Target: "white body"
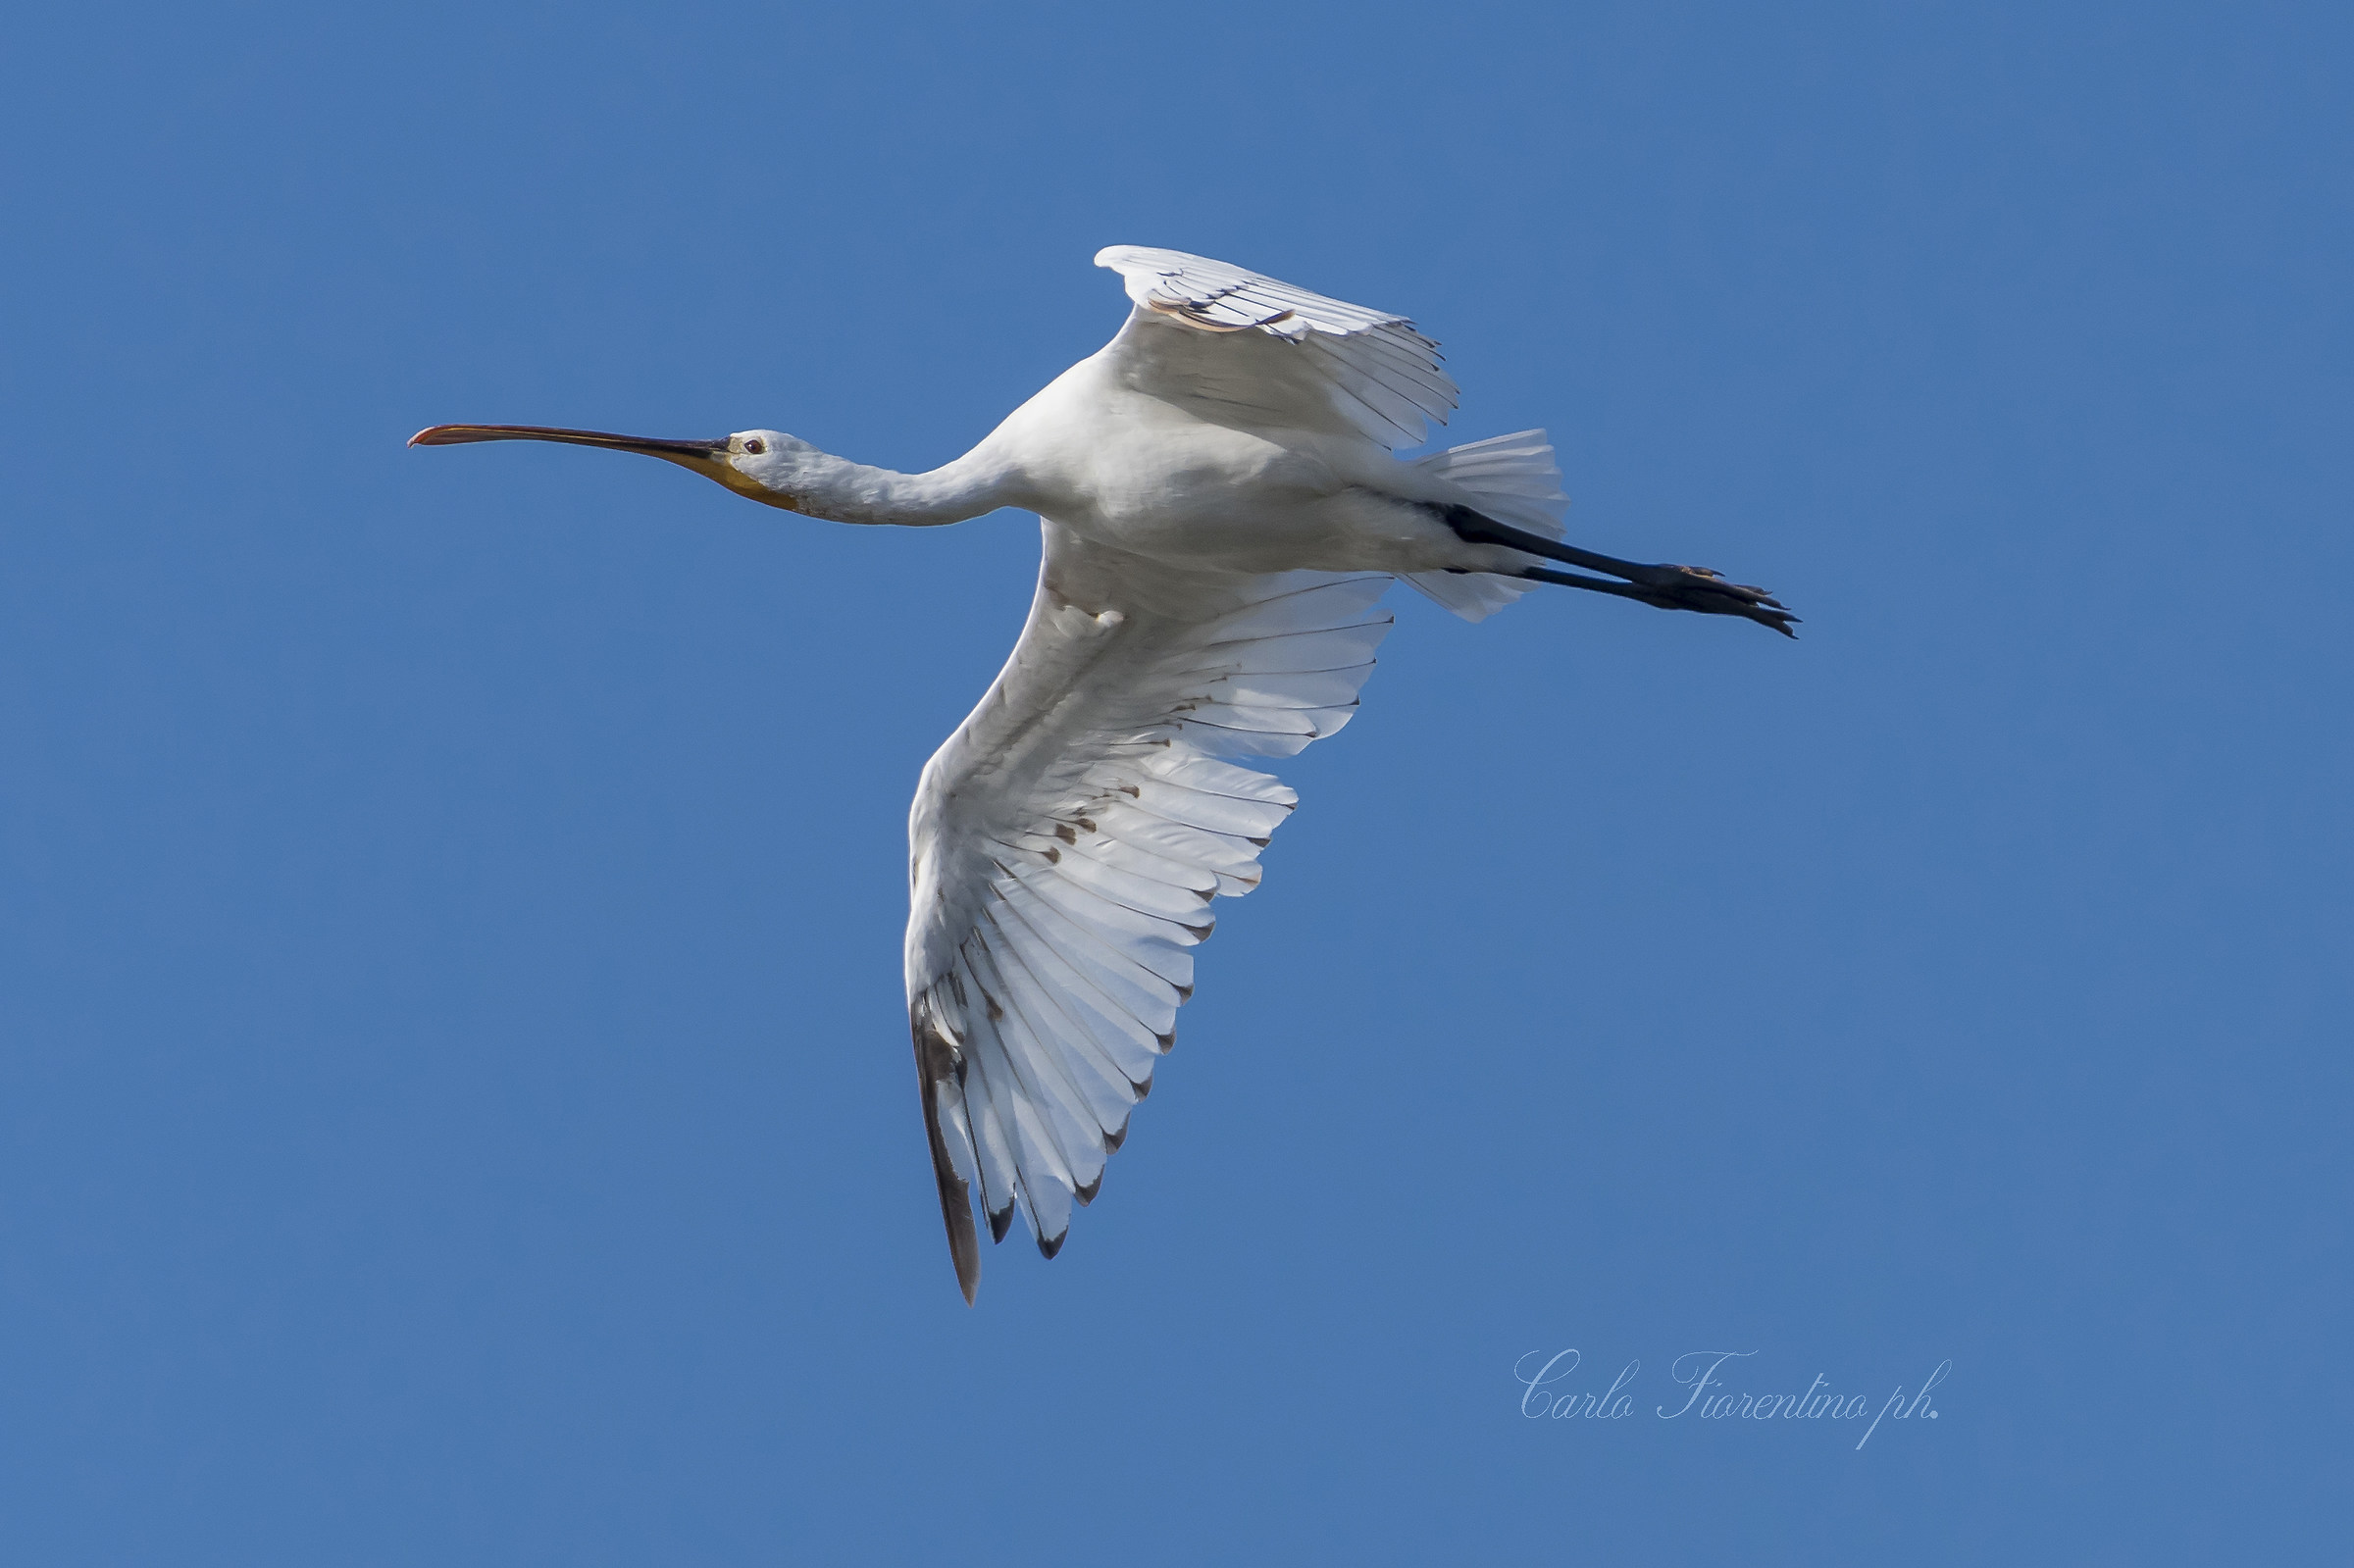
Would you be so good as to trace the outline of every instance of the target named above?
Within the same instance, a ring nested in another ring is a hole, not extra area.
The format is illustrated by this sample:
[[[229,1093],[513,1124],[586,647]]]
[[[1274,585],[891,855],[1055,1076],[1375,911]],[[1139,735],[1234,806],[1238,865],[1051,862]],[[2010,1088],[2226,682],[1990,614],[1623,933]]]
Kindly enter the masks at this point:
[[[1189,331],[1147,317],[1133,323],[1118,341],[1068,371],[1014,412],[963,461],[988,475],[993,501],[1037,512],[1080,545],[1193,569],[1260,574],[1296,570],[1405,573],[1516,567],[1511,551],[1464,543],[1429,512],[1402,502],[1470,503],[1476,499],[1431,471],[1401,462],[1362,432],[1212,422],[1194,400],[1180,401],[1140,388],[1132,372],[1150,338]],[[1217,350],[1236,355],[1245,345],[1217,343]],[[1273,354],[1298,352],[1270,342]]]

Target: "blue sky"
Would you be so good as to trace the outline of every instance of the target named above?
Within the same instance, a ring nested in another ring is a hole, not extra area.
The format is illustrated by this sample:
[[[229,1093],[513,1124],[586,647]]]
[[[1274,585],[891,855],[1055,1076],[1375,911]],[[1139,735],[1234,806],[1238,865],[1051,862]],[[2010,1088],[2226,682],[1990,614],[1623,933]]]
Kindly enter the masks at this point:
[[[23,1563],[414,1563],[2344,1560],[2348,834],[2349,24],[2328,7],[1306,6],[128,8],[19,18],[0,74],[1,294],[0,746],[0,1544]],[[1227,907],[1176,1051],[1062,1257],[994,1248],[975,1311],[955,1296],[925,1163],[899,991],[905,808],[919,765],[977,696],[1022,620],[1037,545],[1023,516],[897,536],[764,513],[658,465],[558,448],[403,449],[423,424],[512,420],[694,436],[769,425],[873,463],[937,464],[1116,328],[1123,298],[1088,257],[1111,241],[1190,248],[1418,319],[1466,390],[1454,438],[1551,429],[1581,543],[1768,582],[1807,618],[1805,639],[1560,592],[1468,628],[1407,595],[1356,725],[1284,770],[1305,797],[1254,897]],[[1677,1357],[1710,1350],[1732,1392],[1911,1393],[1943,1361],[1934,1424],[1668,1419]],[[1639,1361],[1621,1420],[1525,1420],[1514,1363],[1575,1347],[1588,1392]]]

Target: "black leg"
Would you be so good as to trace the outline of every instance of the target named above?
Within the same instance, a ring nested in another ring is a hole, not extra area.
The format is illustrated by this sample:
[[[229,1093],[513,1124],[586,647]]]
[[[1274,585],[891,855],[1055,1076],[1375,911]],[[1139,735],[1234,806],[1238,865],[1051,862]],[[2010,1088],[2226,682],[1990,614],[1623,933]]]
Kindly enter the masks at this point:
[[[1434,508],[1451,529],[1467,542],[1497,545],[1626,580],[1618,583],[1531,566],[1513,574],[1523,579],[1613,594],[1663,608],[1742,616],[1794,637],[1791,626],[1798,620],[1763,589],[1730,582],[1711,570],[1675,565],[1649,565],[1625,561],[1582,549],[1508,525],[1458,504]]]

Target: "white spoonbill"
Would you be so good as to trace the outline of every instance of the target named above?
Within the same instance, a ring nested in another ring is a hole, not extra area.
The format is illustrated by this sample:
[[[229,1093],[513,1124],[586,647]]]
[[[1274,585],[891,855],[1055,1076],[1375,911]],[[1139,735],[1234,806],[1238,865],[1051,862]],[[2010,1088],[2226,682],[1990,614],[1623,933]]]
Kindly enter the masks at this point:
[[[1194,986],[1193,948],[1211,933],[1213,897],[1246,893],[1259,882],[1258,854],[1298,798],[1272,777],[1230,759],[1288,756],[1347,724],[1392,616],[1374,605],[1394,576],[1474,622],[1545,582],[1670,608],[1744,617],[1787,633],[1793,618],[1769,595],[1696,568],[1627,562],[1563,543],[1559,472],[1538,430],[1400,461],[1458,401],[1432,342],[1403,317],[1344,303],[1225,264],[1174,251],[1111,246],[1094,259],[1122,277],[1135,308],[1112,340],[1027,401],[964,457],[918,476],[854,464],[778,430],[751,430],[715,440],[663,440],[544,427],[439,425],[411,438],[419,446],[528,438],[610,448],[673,461],[761,503],[840,523],[931,527],[1015,506],[1041,516],[1044,559],[1031,612],[1009,659],[977,707],[924,767],[912,809],[905,986],[930,1151],[957,1280],[969,1304],[981,1271],[971,1192],[1000,1241],[1018,1206],[1047,1257],[1064,1242],[1074,1202],[1090,1203]]]

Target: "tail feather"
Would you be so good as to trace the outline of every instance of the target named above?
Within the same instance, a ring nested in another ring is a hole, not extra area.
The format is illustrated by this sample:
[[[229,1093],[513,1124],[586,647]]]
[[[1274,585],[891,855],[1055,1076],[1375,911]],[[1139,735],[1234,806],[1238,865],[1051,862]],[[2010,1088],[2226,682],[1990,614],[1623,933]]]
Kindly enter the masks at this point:
[[[1500,521],[1557,539],[1563,534],[1561,519],[1569,500],[1560,489],[1560,472],[1545,431],[1535,430],[1485,439],[1425,456],[1417,465],[1442,476],[1483,500],[1482,510]],[[1465,620],[1476,622],[1519,598],[1528,588],[1517,581],[1494,575],[1439,572],[1407,574],[1402,581]]]

